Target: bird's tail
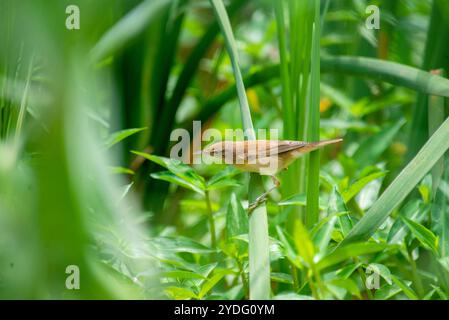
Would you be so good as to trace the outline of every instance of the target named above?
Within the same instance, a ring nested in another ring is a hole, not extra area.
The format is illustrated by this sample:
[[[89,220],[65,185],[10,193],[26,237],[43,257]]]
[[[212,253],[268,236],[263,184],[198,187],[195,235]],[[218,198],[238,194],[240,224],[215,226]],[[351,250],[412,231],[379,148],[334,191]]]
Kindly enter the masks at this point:
[[[315,150],[317,149],[325,146],[328,145],[342,142],[344,140],[341,138],[336,138],[338,139],[322,140],[324,141],[315,142],[311,142],[308,147],[307,149],[310,149],[306,151],[309,151]]]

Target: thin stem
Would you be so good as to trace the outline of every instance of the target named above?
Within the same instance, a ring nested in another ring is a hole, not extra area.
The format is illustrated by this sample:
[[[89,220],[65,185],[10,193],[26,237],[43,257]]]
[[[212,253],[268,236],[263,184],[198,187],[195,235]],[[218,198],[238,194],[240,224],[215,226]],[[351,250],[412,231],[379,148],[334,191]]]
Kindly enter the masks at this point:
[[[246,299],[249,295],[249,287],[247,278],[246,278],[243,266],[239,258],[237,256],[236,260],[241,276],[242,283],[245,297]]]
[[[17,144],[22,130],[23,123],[24,121],[27,108],[27,104],[29,87],[31,80],[32,73],[33,67],[33,56],[31,56],[31,57],[28,69],[27,78],[23,94],[21,101],[20,109],[17,121],[15,133],[15,140]]]
[[[299,289],[298,274],[297,270],[295,265],[291,263],[290,265],[292,273],[293,283],[294,292],[298,292]]]
[[[424,290],[423,285],[420,277],[418,274],[416,263],[413,258],[412,251],[407,249],[408,259],[410,263],[412,271],[412,274],[417,291],[418,296],[422,298]]]
[[[208,211],[208,215],[209,223],[211,238],[211,244],[214,249],[216,246],[216,236],[215,225],[212,207],[211,205],[209,193],[207,190],[205,193],[205,198]]]

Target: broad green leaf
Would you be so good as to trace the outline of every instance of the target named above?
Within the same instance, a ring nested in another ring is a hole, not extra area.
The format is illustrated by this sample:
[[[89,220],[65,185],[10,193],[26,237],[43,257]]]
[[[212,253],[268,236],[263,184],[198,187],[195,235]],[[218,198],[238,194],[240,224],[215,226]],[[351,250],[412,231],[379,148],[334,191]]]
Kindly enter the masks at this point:
[[[186,188],[203,195],[205,194],[203,189],[200,188],[196,185],[186,180],[185,180],[169,171],[162,171],[164,172],[152,173],[150,176],[154,179],[156,179],[166,181],[180,186]]]
[[[107,149],[111,148],[111,147],[130,136],[147,129],[148,128],[145,127],[141,128],[135,128],[122,130],[111,134],[106,140],[104,144]]]
[[[311,234],[313,242],[317,248],[318,253],[324,253],[328,247],[328,245],[331,239],[334,228],[338,218],[338,215],[333,215],[329,217],[320,221],[319,224],[321,224],[317,229],[313,229]],[[324,221],[323,225],[321,223]]]
[[[170,237],[155,237],[157,238],[152,238],[151,242],[154,246],[160,250],[165,250],[175,252],[186,252],[196,254],[206,254],[211,253],[216,251],[192,240],[188,238],[182,237],[178,237],[174,238]]]
[[[400,129],[404,124],[406,120],[402,119],[397,122],[382,128],[380,132],[368,138],[362,142],[354,154],[353,158],[359,165],[364,166],[374,164],[384,151],[390,146]]]
[[[156,163],[165,168],[172,173],[181,179],[186,181],[190,185],[195,186],[195,189],[202,190],[203,193],[205,189],[205,182],[204,178],[199,175],[189,166],[185,164],[181,161],[177,159],[172,159],[149,154],[147,153],[133,151],[131,152],[146,159]]]
[[[234,193],[233,193],[230,200],[227,211],[226,220],[226,237],[228,241],[232,238],[239,235],[247,234],[249,229],[248,222],[248,214],[244,209]]]
[[[208,190],[218,189],[223,187],[226,186],[230,186],[239,185],[236,181],[232,179],[233,177],[241,172],[235,168],[231,166],[227,166],[226,168],[210,178],[207,182],[206,185]]]
[[[408,284],[404,281],[393,275],[391,277],[393,282],[401,289],[408,298],[413,300],[417,300],[419,299],[416,293],[411,289],[409,284]]]
[[[403,216],[402,219],[412,233],[419,241],[424,247],[432,251],[436,254],[438,253],[438,237],[431,231],[422,225]]]
[[[278,236],[286,257],[295,265],[299,268],[302,268],[303,266],[299,264],[298,259],[297,253],[295,251],[292,244],[293,243],[293,239],[291,239],[288,235],[284,233],[283,229],[278,225],[277,224],[276,229]]]
[[[329,200],[328,210],[328,214],[338,214],[344,212],[349,212],[343,199],[339,192],[338,193],[337,187],[334,187]],[[348,215],[338,215],[338,221],[341,233],[345,236],[349,233],[353,226],[352,218]]]
[[[385,284],[375,291],[374,296],[375,300],[386,300],[390,299],[402,291],[400,287],[395,284],[391,285],[387,284]]]
[[[381,172],[376,172],[368,175],[358,180],[352,184],[349,188],[342,192],[341,196],[342,196],[345,203],[347,203],[361,191],[366,185],[372,181],[385,176],[386,172],[379,171]]]
[[[318,270],[324,269],[344,261],[347,259],[360,256],[379,252],[385,250],[387,247],[387,245],[373,242],[365,242],[361,243],[356,243],[345,245],[347,246],[338,247],[332,252],[319,260],[316,266]]]
[[[449,147],[449,119],[447,119],[431,137],[415,157],[402,171],[354,227],[340,245],[344,245],[369,238],[386,219],[389,215],[406,197],[433,166]]]
[[[350,294],[359,298],[361,298],[360,290],[359,289],[357,285],[352,279],[348,278],[335,278],[328,282],[327,283],[344,289],[350,293]]]
[[[420,222],[427,216],[428,206],[423,207],[420,199],[414,199],[406,204],[400,211],[399,217],[405,216],[414,221]],[[401,219],[396,219],[391,228],[390,229],[387,239],[387,242],[391,244],[400,244],[406,235],[408,231],[408,229]]]
[[[222,270],[218,272],[217,272],[209,279],[204,283],[198,295],[198,298],[201,299],[221,280],[228,272],[226,271],[222,271]]]
[[[208,184],[206,188],[210,191],[212,190],[216,190],[225,188],[230,187],[240,187],[241,185],[242,184],[233,179],[227,178],[229,179],[223,179],[212,184]]]
[[[160,12],[171,2],[168,0],[147,0],[142,2],[132,10],[124,17],[113,26],[104,34],[91,51],[91,56],[94,61],[99,61],[109,56],[114,54],[121,49],[140,33],[143,32],[155,16],[156,18]]]
[[[314,262],[315,250],[314,245],[309,236],[308,232],[302,223],[299,219],[295,221],[294,232],[294,240],[295,244],[300,256],[302,257],[309,268],[313,266]]]

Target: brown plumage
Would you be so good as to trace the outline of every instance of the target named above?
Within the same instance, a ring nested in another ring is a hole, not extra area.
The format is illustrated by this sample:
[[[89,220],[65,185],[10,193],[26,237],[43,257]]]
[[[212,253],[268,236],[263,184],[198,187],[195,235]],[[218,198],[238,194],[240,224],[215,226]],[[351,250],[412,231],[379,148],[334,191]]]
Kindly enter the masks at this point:
[[[316,142],[288,141],[290,140],[265,140],[243,141],[223,141],[215,143],[203,149],[202,153],[221,159],[222,163],[230,164],[245,171],[259,173],[263,175],[268,175],[272,177],[274,184],[272,188],[257,198],[255,202],[249,206],[248,210],[251,211],[266,199],[267,194],[280,185],[275,175],[280,171],[287,168],[291,164],[299,157],[309,152],[328,145],[338,143],[343,139],[333,139]]]
[[[245,171],[252,172],[257,172],[264,175],[274,175],[283,169],[287,168],[295,160],[301,156],[309,152],[330,144],[334,144],[342,141],[342,139],[335,139],[309,143],[300,141],[278,140],[231,141],[223,141],[215,143],[203,149],[202,153],[215,157],[221,158],[224,163],[233,165]]]

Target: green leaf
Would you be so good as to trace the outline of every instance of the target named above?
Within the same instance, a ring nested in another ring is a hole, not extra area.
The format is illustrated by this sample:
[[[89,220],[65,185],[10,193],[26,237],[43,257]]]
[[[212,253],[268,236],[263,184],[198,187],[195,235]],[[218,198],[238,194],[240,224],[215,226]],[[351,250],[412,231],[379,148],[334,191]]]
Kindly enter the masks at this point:
[[[185,271],[177,270],[175,271],[167,271],[162,273],[161,276],[170,278],[183,279],[203,279],[205,278],[201,275],[190,271]]]
[[[155,179],[166,181],[180,186],[191,190],[200,194],[205,195],[204,190],[186,180],[185,180],[169,171],[162,171],[164,172],[152,173],[150,176]]]
[[[374,298],[377,300],[386,300],[390,299],[402,291],[400,287],[395,284],[391,285],[387,284],[385,284],[375,291]]]
[[[189,166],[185,164],[180,160],[167,158],[136,151],[131,152],[146,159],[156,163],[165,168],[180,179],[185,181],[185,184],[190,185],[189,189],[190,188],[195,191],[203,194],[206,187],[204,178],[199,175]],[[169,175],[164,174],[161,176],[156,175],[158,179],[172,179]],[[173,179],[173,180],[180,181],[177,179]]]
[[[329,200],[328,213],[337,214],[344,212],[349,212],[347,208],[343,198],[338,191],[337,187],[334,187]],[[349,233],[353,226],[352,218],[348,215],[338,215],[338,221],[340,228],[341,233],[345,236]]]
[[[291,275],[289,274],[284,273],[272,272],[271,275],[271,280],[279,283],[292,284],[293,284],[293,279]]]
[[[181,252],[185,252],[195,254],[206,254],[215,252],[215,250],[209,248],[188,238],[178,236],[178,237],[174,238],[170,237],[156,237],[151,240],[151,244],[160,250],[164,251]]]
[[[109,56],[114,54],[128,43],[139,34],[144,31],[154,17],[157,17],[160,13],[170,2],[169,0],[147,0],[142,2],[132,10],[105,33],[90,52],[91,56],[94,61],[99,61]]]
[[[387,172],[385,172],[379,171],[381,172],[376,172],[368,175],[358,180],[349,187],[349,188],[342,192],[341,196],[342,196],[345,203],[347,203],[361,191],[366,185],[372,181],[385,176]]]
[[[111,148],[111,147],[130,136],[147,129],[146,127],[142,128],[135,128],[122,130],[111,134],[106,140],[104,144],[107,149]]]
[[[318,270],[324,269],[344,261],[350,258],[357,257],[382,251],[386,249],[388,245],[371,242],[366,242],[362,243],[355,243],[340,247],[337,247],[335,250],[318,261],[317,266]]]
[[[449,147],[449,117],[430,138],[413,160],[409,163],[383,193],[346,237],[339,245],[344,245],[369,238],[386,219],[391,212],[398,206],[419,182],[433,166]]]
[[[336,57],[321,57],[322,71],[366,77],[380,81],[388,82],[392,84],[406,87],[421,92],[433,95],[449,97],[449,80],[422,70],[394,62],[384,60],[362,57],[342,56]]]
[[[226,237],[228,241],[232,238],[236,236],[244,234],[248,234],[249,227],[248,224],[248,214],[244,209],[234,193],[233,193],[230,200],[227,211],[226,220]]]
[[[438,237],[431,231],[419,223],[416,222],[405,217],[401,217],[404,222],[414,235],[424,247],[432,251],[436,254],[438,254]]]
[[[277,224],[276,229],[277,233],[285,255],[290,261],[291,262],[299,268],[303,268],[301,267],[303,266],[298,263],[298,257],[292,245],[293,240],[286,234],[284,232],[282,228],[278,225]]]
[[[207,182],[207,189],[209,190],[216,189],[218,188],[213,186],[218,185],[220,185],[223,181],[227,182],[228,181],[234,181],[232,182],[236,181],[231,179],[237,174],[241,173],[241,171],[231,166],[227,166],[226,168],[210,178]]]
[[[333,215],[321,220],[318,224],[316,229],[313,229],[311,234],[314,245],[317,247],[318,253],[324,253],[328,247],[330,241],[339,215]]]
[[[198,295],[198,298],[201,299],[229,272],[226,270],[222,270],[217,272],[214,275],[204,283]]]
[[[413,300],[417,300],[419,299],[417,295],[410,287],[407,283],[393,275],[391,276],[393,281],[404,293],[408,298]]]
[[[309,236],[308,232],[302,223],[298,218],[295,222],[294,231],[294,240],[295,244],[300,256],[302,257],[309,268],[314,265],[314,261],[315,251],[314,245]]]
[[[414,221],[420,222],[427,216],[428,206],[423,207],[421,200],[416,199],[409,202],[400,210],[399,217],[405,216]],[[400,244],[406,235],[408,230],[402,219],[396,219],[391,228],[390,229],[387,239],[387,242],[391,244]]]
[[[348,278],[363,264],[359,262],[360,263],[357,263],[349,264],[340,269],[336,271],[336,275],[342,278]]]
[[[352,279],[348,278],[347,279],[341,278],[336,278],[327,282],[327,284],[330,284],[344,289],[350,293],[350,294],[359,298],[361,298],[360,290],[359,289],[357,285]]]
[[[381,155],[390,145],[402,126],[403,126],[406,120],[402,119],[401,120],[386,127],[382,128],[380,132],[368,138],[362,142],[354,154],[353,157],[354,161],[362,166],[374,164]]]

